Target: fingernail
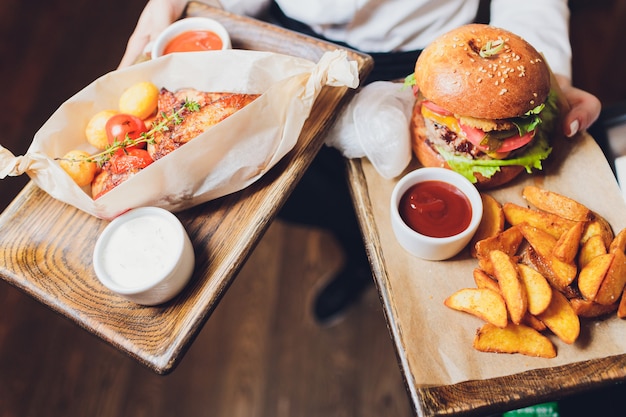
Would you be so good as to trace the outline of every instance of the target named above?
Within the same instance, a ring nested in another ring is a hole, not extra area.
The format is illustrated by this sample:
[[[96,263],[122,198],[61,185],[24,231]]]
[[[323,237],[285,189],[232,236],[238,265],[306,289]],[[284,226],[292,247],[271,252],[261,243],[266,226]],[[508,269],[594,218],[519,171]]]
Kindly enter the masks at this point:
[[[572,137],[573,136],[578,132],[580,125],[579,121],[578,120],[574,120],[570,125],[570,133],[569,131],[568,137]]]

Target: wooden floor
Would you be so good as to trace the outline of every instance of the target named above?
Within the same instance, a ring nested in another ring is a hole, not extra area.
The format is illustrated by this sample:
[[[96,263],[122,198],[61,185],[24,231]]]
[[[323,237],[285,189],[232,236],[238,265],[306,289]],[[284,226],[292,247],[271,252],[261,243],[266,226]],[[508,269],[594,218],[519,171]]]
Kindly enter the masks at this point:
[[[373,288],[336,324],[321,328],[311,319],[310,308],[314,292],[341,266],[342,255],[333,238],[323,231],[274,222],[176,370],[169,375],[160,377],[5,283],[0,281],[0,417],[229,416],[408,416],[412,413],[378,298]],[[69,0],[52,0],[36,3],[19,0],[3,0],[0,4],[0,78],[4,95],[0,117],[0,143],[16,154],[23,154],[38,128],[62,102],[97,77],[115,68],[144,2]],[[622,41],[625,37],[626,3],[621,0],[572,1],[572,40],[575,48],[575,83],[598,95],[607,106],[626,100],[625,64]],[[621,387],[579,397],[564,405],[564,415],[582,415],[580,406],[591,403],[599,415],[617,415],[605,410],[597,400],[612,402],[625,391]],[[28,178],[8,178],[0,181],[0,211],[5,207]]]

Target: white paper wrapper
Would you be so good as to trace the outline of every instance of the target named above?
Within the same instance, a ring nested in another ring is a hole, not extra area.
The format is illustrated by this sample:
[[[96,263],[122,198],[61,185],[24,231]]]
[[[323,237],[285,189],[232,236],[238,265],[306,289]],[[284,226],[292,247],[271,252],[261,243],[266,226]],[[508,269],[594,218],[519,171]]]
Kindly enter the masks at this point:
[[[0,179],[25,173],[42,189],[53,197],[99,218],[111,219],[130,209],[145,206],[157,206],[175,212],[241,190],[256,181],[294,147],[317,96],[324,86],[357,88],[358,84],[358,70],[355,62],[348,61],[345,51],[328,52],[316,63],[304,59],[267,52],[230,50],[199,53],[174,54],[106,74],[89,85],[60,106],[36,134],[26,154],[17,157],[0,145]],[[95,201],[91,197],[90,192],[77,186],[54,159],[73,149],[84,149],[95,153],[85,139],[85,128],[90,118],[100,110],[117,108],[120,95],[126,88],[139,81],[148,81],[172,91],[182,88],[194,88],[202,91],[262,94],[255,101],[167,156],[160,159]]]

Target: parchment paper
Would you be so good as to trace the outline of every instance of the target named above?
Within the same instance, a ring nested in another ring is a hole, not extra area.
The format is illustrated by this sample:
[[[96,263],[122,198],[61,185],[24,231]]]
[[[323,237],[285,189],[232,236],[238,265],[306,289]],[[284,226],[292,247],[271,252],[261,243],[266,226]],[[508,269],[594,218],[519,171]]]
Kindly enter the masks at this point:
[[[548,332],[557,349],[557,357],[553,359],[534,358],[517,354],[482,353],[473,349],[472,342],[476,331],[485,322],[468,314],[452,310],[443,305],[444,299],[458,289],[475,286],[471,272],[477,265],[477,261],[471,258],[467,249],[451,260],[434,262],[411,257],[397,242],[391,228],[389,207],[392,189],[397,179],[387,180],[378,175],[371,164],[364,159],[363,163],[374,218],[382,249],[382,260],[388,273],[388,291],[389,301],[406,356],[417,386],[446,385],[474,379],[486,379],[515,374],[532,369],[558,366],[586,360],[626,353],[626,320],[619,320],[614,313],[605,319],[581,319],[581,336],[573,345],[567,345]],[[534,184],[576,199],[606,218],[616,233],[626,226],[626,207],[615,178],[601,150],[591,136],[583,132],[572,139],[557,139],[551,159],[544,166],[544,170],[530,176],[522,174],[520,179],[501,189],[489,193],[502,203],[510,201],[523,205],[528,205],[521,197],[523,185]],[[406,171],[420,167],[415,161]]]
[[[294,147],[315,100],[324,85],[356,88],[358,84],[358,70],[355,62],[348,61],[346,52],[338,50],[324,54],[318,63],[295,57],[266,52],[235,50],[172,54],[106,74],[89,85],[61,105],[36,134],[26,154],[16,157],[8,150],[0,146],[0,179],[25,173],[42,189],[55,198],[97,217],[111,219],[133,207],[156,206],[175,212],[241,190],[257,180]],[[79,188],[54,160],[73,148],[97,151],[86,142],[84,131],[89,119],[100,110],[117,108],[119,97],[126,88],[139,81],[151,81],[159,88],[164,87],[172,91],[182,88],[194,88],[202,91],[262,94],[258,99],[167,156],[160,159],[95,201],[91,197],[90,190]]]

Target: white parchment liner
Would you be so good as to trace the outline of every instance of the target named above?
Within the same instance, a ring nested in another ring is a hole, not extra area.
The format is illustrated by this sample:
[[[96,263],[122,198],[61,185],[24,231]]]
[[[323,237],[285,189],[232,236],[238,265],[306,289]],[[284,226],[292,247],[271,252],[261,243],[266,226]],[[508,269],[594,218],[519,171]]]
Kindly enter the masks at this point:
[[[447,385],[469,380],[487,379],[516,374],[533,369],[553,367],[626,353],[626,320],[619,319],[615,313],[601,319],[581,319],[581,335],[573,345],[565,344],[549,331],[544,333],[556,344],[558,356],[552,359],[535,358],[516,354],[483,353],[473,349],[472,344],[476,331],[485,322],[468,314],[452,310],[442,304],[445,298],[461,288],[475,287],[472,272],[478,265],[477,259],[471,258],[467,249],[453,259],[444,261],[426,261],[411,256],[400,246],[392,232],[389,211],[389,203],[393,187],[398,180],[382,178],[368,161],[363,161],[376,227],[375,231],[380,240],[384,265],[387,272],[386,294],[400,340],[402,360],[409,365],[416,386]],[[608,220],[616,233],[626,226],[626,204],[605,156],[593,138],[588,133],[582,133],[571,139],[558,138],[554,142],[554,151],[542,170],[532,175],[522,174],[517,180],[489,193],[502,203],[509,201],[525,206],[529,204],[520,196],[524,186],[532,184],[564,194],[581,202]],[[420,167],[417,162],[406,170]]]
[[[174,54],[106,74],[89,85],[65,102],[38,131],[25,155],[16,157],[8,150],[0,146],[0,179],[25,173],[42,189],[53,197],[99,218],[110,219],[132,208],[144,206],[158,206],[174,212],[241,190],[257,180],[294,147],[315,100],[324,85],[357,88],[358,72],[356,62],[348,61],[346,52],[338,50],[325,53],[318,63],[299,58],[267,52],[229,50],[203,53]],[[182,88],[193,88],[204,91],[262,94],[258,99],[167,156],[157,161],[95,201],[90,197],[90,192],[77,186],[54,159],[75,148],[97,152],[87,143],[84,132],[89,119],[100,110],[117,108],[120,95],[126,88],[139,81],[151,81],[159,88],[164,87],[172,91]]]

